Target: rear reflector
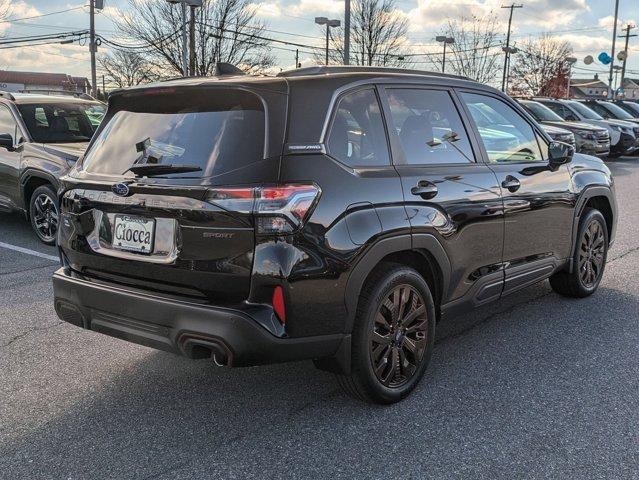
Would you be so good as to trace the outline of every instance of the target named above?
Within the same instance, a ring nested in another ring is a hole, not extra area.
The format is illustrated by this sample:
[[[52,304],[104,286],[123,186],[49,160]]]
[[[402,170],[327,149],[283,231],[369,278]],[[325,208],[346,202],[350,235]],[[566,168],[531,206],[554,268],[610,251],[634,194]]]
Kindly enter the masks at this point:
[[[307,219],[313,206],[318,199],[320,191],[316,185],[280,185],[249,188],[217,188],[209,190],[207,194],[207,201],[229,211],[247,214],[251,213],[257,216],[256,225],[257,233],[268,234],[278,234],[289,233],[300,227]]]
[[[285,325],[286,321],[286,316],[284,299],[283,290],[281,286],[276,286],[273,292],[272,304],[274,311],[282,325]]]

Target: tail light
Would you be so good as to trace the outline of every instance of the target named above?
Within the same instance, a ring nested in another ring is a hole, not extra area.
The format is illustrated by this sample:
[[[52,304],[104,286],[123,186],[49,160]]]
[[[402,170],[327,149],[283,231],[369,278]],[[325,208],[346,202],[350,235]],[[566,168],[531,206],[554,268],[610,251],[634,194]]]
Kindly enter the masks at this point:
[[[283,234],[290,233],[302,226],[307,219],[320,194],[320,189],[315,185],[278,185],[247,188],[239,187],[210,189],[207,194],[207,201],[229,211],[249,214],[250,212],[256,216],[256,232],[262,234]]]

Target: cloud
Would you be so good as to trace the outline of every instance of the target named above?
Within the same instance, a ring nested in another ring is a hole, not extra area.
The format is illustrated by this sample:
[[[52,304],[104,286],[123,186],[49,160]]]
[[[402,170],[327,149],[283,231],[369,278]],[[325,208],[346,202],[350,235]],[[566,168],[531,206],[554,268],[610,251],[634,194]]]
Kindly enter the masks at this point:
[[[9,2],[8,17],[9,20],[35,16],[42,14],[38,9],[32,6],[27,4],[24,0],[14,1],[13,0]],[[8,22],[0,22],[0,34],[4,33],[7,30],[13,25]],[[0,0],[0,8],[4,4]]]
[[[614,24],[614,15],[610,15],[599,19],[598,24],[600,27],[605,28],[612,31]],[[619,18],[617,24],[618,31],[620,30],[629,24],[632,25],[636,25],[636,22],[633,20],[628,20]]]
[[[35,47],[25,47],[13,49],[0,50],[0,69],[35,71],[66,73],[72,75],[86,76],[89,68],[88,63],[89,56],[87,47],[78,45],[65,45],[54,44],[50,45],[43,45]]]
[[[313,16],[310,14],[329,14],[343,16],[344,10],[344,2],[341,0],[300,0],[299,3],[288,6],[288,8],[292,15],[299,16]]]
[[[250,11],[254,13],[258,17],[271,19],[280,17],[282,13],[282,9],[279,2],[273,2],[263,1],[265,2],[253,3],[249,4],[246,8]]]
[[[500,8],[504,5],[501,0],[417,0],[417,7],[408,12],[411,19],[411,31],[417,31],[427,28],[439,29],[450,19],[481,17],[491,14],[497,15],[500,25],[505,27],[508,17],[508,10]],[[517,31],[522,27],[528,27],[532,26],[544,29],[550,29],[562,25],[568,25],[579,15],[590,10],[585,0],[563,0],[559,2],[555,0],[527,0],[523,8],[514,10],[513,21],[513,31]]]

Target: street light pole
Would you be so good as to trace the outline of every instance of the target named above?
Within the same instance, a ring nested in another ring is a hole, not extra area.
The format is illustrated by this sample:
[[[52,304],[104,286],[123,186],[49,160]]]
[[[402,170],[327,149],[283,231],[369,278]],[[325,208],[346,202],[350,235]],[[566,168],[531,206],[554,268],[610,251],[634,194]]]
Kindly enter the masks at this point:
[[[445,71],[446,54],[446,50],[447,44],[453,44],[455,41],[453,37],[441,36],[436,36],[436,41],[440,43],[443,43],[443,54],[442,69],[442,73],[446,72]]]
[[[566,98],[569,99],[570,97],[571,73],[572,75],[572,66],[577,62],[577,58],[573,57],[569,57],[565,60],[568,65],[567,85]]]
[[[90,47],[91,69],[91,82],[92,94],[96,96],[97,88],[96,58],[96,52],[97,48],[95,38],[95,0],[90,0],[90,41],[89,43]]]
[[[202,0],[165,0],[171,4],[175,4],[180,3],[181,7],[182,25],[182,63],[183,77],[189,76],[189,45],[187,27],[189,22],[187,18],[187,5],[192,8],[192,17],[194,21],[194,7],[202,7]],[[195,55],[193,51],[191,55]]]
[[[325,65],[329,65],[329,47],[330,27],[339,27],[341,24],[340,20],[334,19],[330,19],[330,20],[326,17],[315,17],[315,23],[319,25],[326,25],[326,35],[325,58]]]
[[[609,74],[609,94],[608,98],[613,100],[615,95],[613,89],[613,79],[614,63],[616,42],[618,18],[619,0],[616,0],[615,5],[613,32],[612,44],[610,69]]]
[[[505,53],[502,82],[502,91],[505,91],[506,87],[506,80],[508,67],[509,63],[510,49],[510,40],[513,12],[515,8],[523,8],[523,5],[517,5],[513,3],[509,6],[503,6],[500,8],[506,8],[510,9],[510,12],[508,24],[508,30],[507,34],[506,45],[503,49]]]
[[[186,28],[187,20],[187,8],[185,2],[181,2],[182,24],[182,51],[183,75],[184,77],[188,76],[188,54],[187,31],[187,26]]]
[[[350,26],[351,4],[351,0],[345,0],[345,8],[344,31],[344,65],[350,65]]]

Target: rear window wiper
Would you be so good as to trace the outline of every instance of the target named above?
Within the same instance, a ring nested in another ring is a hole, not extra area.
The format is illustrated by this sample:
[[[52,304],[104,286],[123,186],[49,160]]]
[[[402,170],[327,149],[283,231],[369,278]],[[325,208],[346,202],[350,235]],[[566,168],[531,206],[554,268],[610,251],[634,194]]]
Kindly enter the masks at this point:
[[[138,177],[148,176],[146,177],[175,173],[184,173],[202,171],[201,167],[195,165],[163,164],[136,164],[127,169],[123,174],[131,171]]]

